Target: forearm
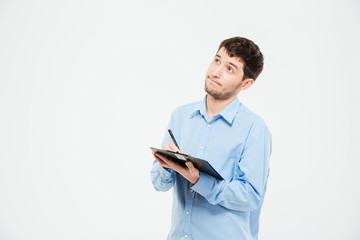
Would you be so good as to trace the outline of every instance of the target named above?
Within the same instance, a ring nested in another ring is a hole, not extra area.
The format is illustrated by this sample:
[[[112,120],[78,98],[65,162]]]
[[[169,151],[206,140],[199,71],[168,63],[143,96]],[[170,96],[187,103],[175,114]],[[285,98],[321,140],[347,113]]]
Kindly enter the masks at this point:
[[[208,175],[201,173],[199,181],[191,188],[201,195],[206,198],[208,202],[214,205],[218,204],[224,207],[232,210],[243,211],[249,211],[253,210],[257,208],[261,202],[265,191],[265,181],[262,189],[255,189],[249,182],[239,179],[231,181],[225,180],[219,180],[212,177]]]
[[[272,151],[271,142],[271,135],[266,126],[262,124],[258,126],[254,124],[245,144],[243,152],[238,161],[238,162],[233,171],[233,177],[225,180],[219,180],[202,173],[198,182],[191,188],[207,199],[208,202],[212,204],[218,204],[229,209],[241,211],[250,211],[258,208],[261,204],[265,194],[269,171],[269,159]],[[223,159],[216,159],[219,161],[228,161]]]

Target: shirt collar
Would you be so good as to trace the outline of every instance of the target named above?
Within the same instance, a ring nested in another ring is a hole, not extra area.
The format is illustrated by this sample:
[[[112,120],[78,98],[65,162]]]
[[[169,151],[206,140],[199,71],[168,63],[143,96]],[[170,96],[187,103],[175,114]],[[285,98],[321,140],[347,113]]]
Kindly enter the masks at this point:
[[[231,125],[236,115],[240,108],[241,104],[237,96],[229,105],[218,114],[219,115],[226,121]],[[196,113],[199,113],[205,117],[207,113],[206,112],[206,96],[205,96],[202,101],[197,104],[194,109],[191,113],[192,115]]]
[[[206,96],[205,96],[202,101],[201,101],[197,104],[195,106],[192,112],[191,111],[191,116],[193,116],[197,113],[199,113],[204,116],[205,116],[206,110]]]

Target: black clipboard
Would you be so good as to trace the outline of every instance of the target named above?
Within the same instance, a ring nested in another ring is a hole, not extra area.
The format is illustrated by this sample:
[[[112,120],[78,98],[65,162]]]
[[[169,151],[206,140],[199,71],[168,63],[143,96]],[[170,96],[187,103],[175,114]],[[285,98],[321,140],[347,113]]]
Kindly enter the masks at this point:
[[[159,153],[164,156],[168,158],[168,159],[178,163],[186,167],[185,162],[187,161],[191,161],[196,168],[200,171],[207,174],[212,176],[218,179],[223,180],[223,179],[219,173],[210,165],[210,163],[205,160],[197,158],[192,157],[186,154],[169,150],[160,149],[152,147],[149,148],[155,153]]]

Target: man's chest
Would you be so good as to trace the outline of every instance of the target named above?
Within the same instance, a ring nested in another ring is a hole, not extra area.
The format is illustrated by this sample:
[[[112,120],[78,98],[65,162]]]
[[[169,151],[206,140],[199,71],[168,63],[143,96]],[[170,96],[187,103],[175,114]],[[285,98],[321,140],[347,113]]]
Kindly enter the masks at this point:
[[[197,118],[193,119],[187,119],[186,121],[174,122],[174,128],[176,129],[178,142],[180,146],[180,149],[195,157],[207,160],[224,178],[229,180],[233,178],[238,166],[238,162],[241,161],[241,157],[248,131],[248,127],[244,126],[235,126],[227,124],[223,119],[218,119],[214,121],[208,122],[201,118]]]

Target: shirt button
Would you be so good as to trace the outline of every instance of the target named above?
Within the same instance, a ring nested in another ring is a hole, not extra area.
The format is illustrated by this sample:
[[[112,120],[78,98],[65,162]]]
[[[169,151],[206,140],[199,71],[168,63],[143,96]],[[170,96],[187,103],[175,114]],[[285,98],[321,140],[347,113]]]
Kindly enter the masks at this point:
[[[193,188],[192,190],[191,188],[190,192],[194,192]]]
[[[202,146],[199,148],[202,150],[205,148]]]
[[[190,214],[187,210],[186,214],[189,215]]]
[[[211,126],[210,124],[207,125],[209,129]]]
[[[164,175],[169,176],[169,174],[167,173]]]
[[[188,235],[185,235],[185,238],[188,238]]]

